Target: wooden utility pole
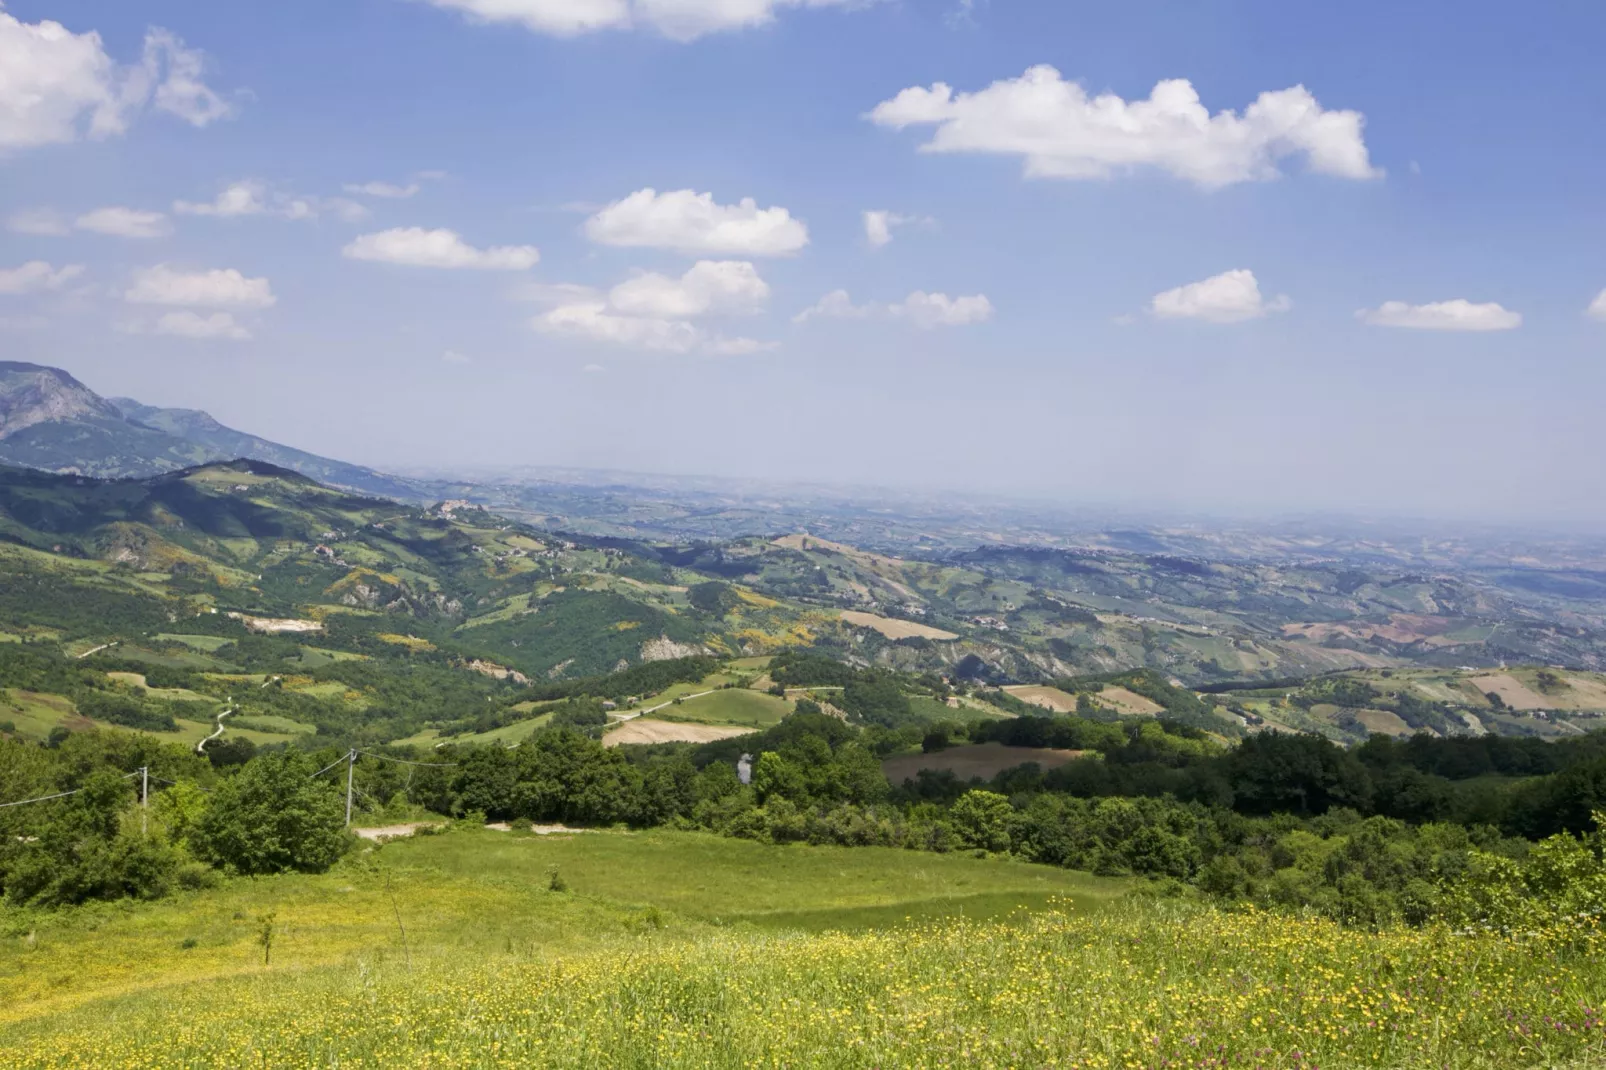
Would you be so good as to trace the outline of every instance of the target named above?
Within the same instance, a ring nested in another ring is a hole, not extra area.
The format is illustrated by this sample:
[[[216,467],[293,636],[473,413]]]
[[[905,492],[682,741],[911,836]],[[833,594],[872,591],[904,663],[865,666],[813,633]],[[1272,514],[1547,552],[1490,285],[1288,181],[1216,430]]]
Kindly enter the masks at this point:
[[[351,819],[353,799],[353,789],[354,767],[357,752],[354,747],[348,754],[348,776],[346,798],[345,826],[349,829],[351,824]]]
[[[148,766],[141,767],[141,803],[142,835],[148,835]]]

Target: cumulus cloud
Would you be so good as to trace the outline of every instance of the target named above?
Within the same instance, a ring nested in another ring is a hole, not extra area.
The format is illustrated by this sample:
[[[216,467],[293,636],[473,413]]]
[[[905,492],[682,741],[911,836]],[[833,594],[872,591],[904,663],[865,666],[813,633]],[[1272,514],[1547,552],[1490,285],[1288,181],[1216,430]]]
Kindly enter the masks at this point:
[[[778,10],[789,7],[849,6],[858,0],[426,0],[437,7],[461,12],[474,21],[518,24],[536,33],[565,37],[604,30],[624,30],[636,27],[650,28],[675,41],[690,41],[706,34],[763,25],[773,21]]]
[[[236,269],[216,269],[194,272],[186,272],[161,264],[135,272],[133,286],[124,293],[124,299],[131,303],[221,308],[234,307],[267,308],[277,302],[267,278],[249,278]]]
[[[1594,299],[1586,310],[1586,314],[1599,320],[1606,321],[1606,289],[1603,289]]]
[[[164,313],[155,322],[154,333],[203,340],[219,339],[232,340],[245,340],[251,337],[250,333],[235,321],[233,316],[226,312],[216,312],[205,316],[189,310]]]
[[[343,249],[343,255],[351,259],[444,269],[527,270],[539,261],[539,252],[534,246],[503,246],[481,249],[470,246],[453,230],[411,227],[393,229],[360,236]]]
[[[22,210],[12,215],[7,221],[7,227],[11,232],[42,236],[60,236],[68,234],[70,229],[66,221],[56,211],[47,208]]]
[[[147,32],[139,61],[119,66],[106,52],[98,32],[73,33],[54,20],[26,23],[0,9],[0,151],[120,135],[140,113],[152,108],[174,115],[200,128],[232,114],[234,108],[202,80],[206,58],[168,31],[156,27]]]
[[[838,289],[823,296],[816,304],[794,316],[792,321],[799,324],[818,318],[861,320],[876,318],[901,319],[923,329],[977,324],[991,319],[995,308],[987,297],[979,294],[954,298],[942,293],[912,292],[903,301],[890,304],[869,303],[856,305],[846,290]]]
[[[1414,305],[1399,301],[1387,301],[1377,308],[1358,310],[1356,316],[1365,323],[1377,326],[1446,331],[1494,331],[1515,329],[1521,325],[1522,317],[1520,313],[1508,310],[1497,303],[1472,303],[1462,298],[1442,302]]]
[[[769,297],[770,289],[750,261],[700,261],[678,278],[652,273],[643,274],[618,285],[610,291],[608,303],[612,309],[625,315],[684,319],[710,314],[738,314],[759,312]]]
[[[867,241],[873,248],[883,247],[892,241],[894,228],[914,224],[930,224],[935,221],[927,217],[905,215],[883,210],[868,210],[861,213]]]
[[[162,213],[117,206],[98,208],[79,216],[73,224],[77,229],[126,238],[145,239],[163,237],[172,231],[166,216]]]
[[[782,207],[759,208],[752,197],[733,205],[717,205],[711,193],[698,193],[689,189],[661,193],[647,187],[603,208],[588,220],[584,229],[591,240],[605,245],[667,249],[692,255],[729,254],[752,256],[779,256],[795,253],[808,244],[807,226]]]
[[[727,337],[691,322],[706,316],[751,314],[762,310],[771,290],[750,262],[701,260],[678,278],[653,273],[641,274],[614,287],[604,295],[594,289],[576,286],[542,287],[526,296],[555,305],[532,322],[538,330],[645,350],[678,353],[700,352],[712,355],[741,355],[773,348],[775,344],[742,337]]]
[[[907,88],[874,108],[866,117],[883,127],[933,126],[935,131],[921,151],[937,153],[986,153],[1023,156],[1026,176],[1071,179],[1103,178],[1142,167],[1154,167],[1206,188],[1277,177],[1283,159],[1302,156],[1309,170],[1350,179],[1376,178],[1362,135],[1364,118],[1359,112],[1325,110],[1303,85],[1263,93],[1240,114],[1229,110],[1210,115],[1189,80],[1159,81],[1147,99],[1128,101],[1109,93],[1090,98],[1082,85],[1064,80],[1057,69],[1044,65],[972,93],[957,93],[945,83]]]
[[[0,269],[0,295],[17,295],[58,289],[85,271],[83,265],[67,265],[57,269],[46,261],[33,260],[11,269]]]
[[[266,201],[267,188],[264,183],[247,180],[233,183],[227,186],[211,202],[195,202],[176,199],[172,209],[179,214],[220,217],[225,218],[264,214],[269,210]]]
[[[1263,298],[1257,280],[1252,271],[1243,268],[1230,271],[1154,295],[1148,307],[1151,316],[1166,319],[1196,319],[1214,323],[1234,323],[1265,317],[1268,313],[1286,311],[1293,304],[1285,294],[1268,301]]]

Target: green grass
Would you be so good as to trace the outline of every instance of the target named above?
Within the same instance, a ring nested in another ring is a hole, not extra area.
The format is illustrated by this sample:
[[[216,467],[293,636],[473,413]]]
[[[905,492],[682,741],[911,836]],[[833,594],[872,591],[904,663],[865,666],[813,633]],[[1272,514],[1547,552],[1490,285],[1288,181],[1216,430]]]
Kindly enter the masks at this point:
[[[528,719],[482,733],[452,737],[452,742],[470,744],[500,743],[505,746],[511,746],[523,741],[551,720],[551,714],[539,714]]]
[[[650,715],[656,718],[714,724],[730,724],[757,727],[767,727],[775,724],[791,713],[794,707],[791,702],[766,693],[736,688],[728,688],[685,700],[679,705],[670,705]]]
[[[240,716],[236,715],[225,720],[225,734],[242,730],[252,730],[257,732],[294,735],[301,734],[316,734],[317,730],[315,726],[292,720],[286,717],[274,715],[260,715]]]
[[[1096,908],[1124,890],[1126,884],[1024,863],[873,848],[775,847],[699,833],[604,832],[559,836],[460,829],[443,835],[396,842],[355,855],[329,874],[234,880],[214,892],[189,893],[157,903],[93,907],[63,914],[0,912],[0,1021],[38,1017],[113,994],[146,990],[159,1001],[165,985],[249,974],[261,963],[253,919],[273,911],[284,929],[274,948],[274,971],[292,973],[327,964],[392,960],[400,951],[395,912],[401,910],[414,956],[438,964],[506,955],[527,959],[613,948],[631,934],[650,907],[668,920],[667,932],[688,940],[730,927],[775,929],[796,915],[799,927],[818,928],[834,915],[847,927],[862,927],[869,910],[919,917],[971,904],[971,918],[1061,893]],[[565,876],[570,894],[555,897],[546,890],[553,865]]]
[[[77,716],[73,703],[64,697],[12,689],[0,689],[0,721],[12,721],[16,735],[37,740],[46,739],[52,730],[68,719]]]
[[[235,641],[228,637],[201,635],[188,635],[172,633],[161,633],[152,636],[152,640],[177,643],[191,647],[204,653],[212,653],[221,647]]]
[[[0,1045],[7,1068],[160,1066],[477,1067],[836,1067],[1331,1068],[1600,1068],[1606,1052],[1598,1010],[1606,1000],[1605,938],[1596,927],[1516,938],[1426,930],[1347,931],[1327,921],[1220,911],[1188,902],[1121,899],[1125,884],[1021,863],[866,848],[776,847],[691,833],[598,833],[559,837],[471,830],[388,845],[353,857],[327,875],[244,880],[156,904],[105,906],[64,914],[0,914]],[[273,915],[273,963],[262,963],[259,917]],[[569,885],[549,891],[552,866]]]

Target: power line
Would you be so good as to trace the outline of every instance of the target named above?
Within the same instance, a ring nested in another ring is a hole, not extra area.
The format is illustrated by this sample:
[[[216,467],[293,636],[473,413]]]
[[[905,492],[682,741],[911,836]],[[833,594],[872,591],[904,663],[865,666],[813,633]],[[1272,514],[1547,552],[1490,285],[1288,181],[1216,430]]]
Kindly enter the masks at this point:
[[[78,794],[86,789],[80,788],[73,790],[31,799],[0,803],[0,808],[19,806],[44,801],[67,797]],[[125,775],[121,779],[128,779],[140,775],[139,770]]]
[[[360,754],[382,760],[410,766],[425,767],[455,767],[460,763],[428,763],[405,760],[391,757],[373,752],[359,751]]]

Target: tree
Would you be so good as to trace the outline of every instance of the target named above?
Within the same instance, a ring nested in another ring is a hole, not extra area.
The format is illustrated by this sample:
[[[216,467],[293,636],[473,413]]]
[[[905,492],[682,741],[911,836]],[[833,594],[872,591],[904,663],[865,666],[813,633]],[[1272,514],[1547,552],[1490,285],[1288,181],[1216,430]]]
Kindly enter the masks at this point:
[[[961,845],[968,848],[996,851],[1008,850],[1011,841],[1010,827],[1014,812],[1007,797],[996,793],[978,789],[967,792],[954,803],[950,817]]]
[[[310,759],[297,753],[262,754],[218,786],[207,809],[189,837],[196,855],[214,864],[244,874],[265,874],[288,871],[322,872],[331,867],[351,842],[345,828],[343,795],[333,784],[312,778],[315,769]]]
[[[771,751],[766,751],[760,754],[752,772],[751,783],[756,797],[761,805],[773,797],[778,797],[796,800],[802,798],[805,794],[802,775],[798,768],[778,753]]]

